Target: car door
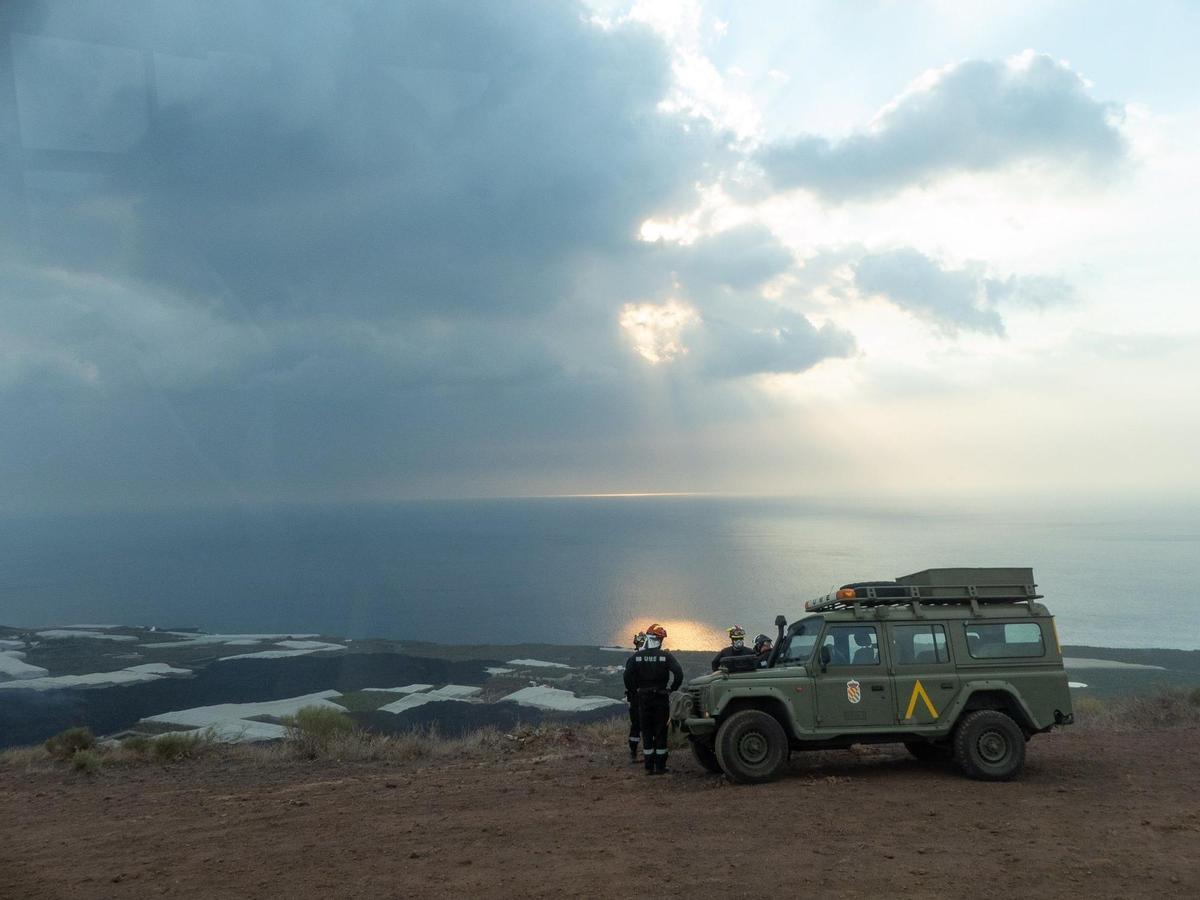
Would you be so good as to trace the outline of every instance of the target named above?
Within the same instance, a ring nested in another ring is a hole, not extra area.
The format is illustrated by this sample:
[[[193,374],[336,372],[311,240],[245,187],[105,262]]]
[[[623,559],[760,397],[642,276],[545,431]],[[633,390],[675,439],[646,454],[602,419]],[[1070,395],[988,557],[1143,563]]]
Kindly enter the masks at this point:
[[[894,674],[896,718],[900,724],[910,726],[916,731],[939,729],[941,715],[952,703],[958,691],[960,682],[949,648],[944,625],[940,623],[892,623],[887,626],[891,662]]]
[[[842,732],[894,726],[896,714],[890,675],[884,665],[878,625],[858,622],[845,624],[829,624],[825,630],[818,653],[818,670],[815,676],[818,728]]]

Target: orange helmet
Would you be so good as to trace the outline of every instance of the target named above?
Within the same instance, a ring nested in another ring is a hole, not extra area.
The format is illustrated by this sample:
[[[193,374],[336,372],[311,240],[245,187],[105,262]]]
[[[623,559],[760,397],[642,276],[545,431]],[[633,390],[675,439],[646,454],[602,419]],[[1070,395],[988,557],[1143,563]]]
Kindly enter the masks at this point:
[[[667,632],[664,627],[656,623],[649,626],[646,630],[646,635],[649,637],[655,637],[661,640],[667,638]]]

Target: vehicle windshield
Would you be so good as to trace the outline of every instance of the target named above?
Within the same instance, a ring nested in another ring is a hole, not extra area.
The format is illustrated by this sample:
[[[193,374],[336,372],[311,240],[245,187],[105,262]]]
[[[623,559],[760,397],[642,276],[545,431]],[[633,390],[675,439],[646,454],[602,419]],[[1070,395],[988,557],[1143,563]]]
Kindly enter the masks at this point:
[[[813,616],[805,619],[793,626],[778,661],[777,665],[800,665],[806,663],[812,655],[813,649],[822,629],[823,617],[819,616]]]

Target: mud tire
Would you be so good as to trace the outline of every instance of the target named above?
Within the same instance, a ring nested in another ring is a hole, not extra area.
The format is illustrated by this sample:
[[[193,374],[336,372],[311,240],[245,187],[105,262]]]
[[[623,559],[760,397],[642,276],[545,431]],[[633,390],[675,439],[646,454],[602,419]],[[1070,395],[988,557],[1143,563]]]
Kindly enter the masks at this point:
[[[777,777],[786,765],[789,749],[787,736],[783,728],[773,716],[759,710],[749,709],[733,714],[721,725],[716,737],[715,746],[717,760],[728,779],[736,783],[749,784],[767,782]]]
[[[978,710],[967,715],[959,722],[954,735],[954,757],[964,775],[972,779],[990,781],[1010,780],[1020,772],[1024,764],[1026,739],[1022,729],[1011,717],[997,710]]]

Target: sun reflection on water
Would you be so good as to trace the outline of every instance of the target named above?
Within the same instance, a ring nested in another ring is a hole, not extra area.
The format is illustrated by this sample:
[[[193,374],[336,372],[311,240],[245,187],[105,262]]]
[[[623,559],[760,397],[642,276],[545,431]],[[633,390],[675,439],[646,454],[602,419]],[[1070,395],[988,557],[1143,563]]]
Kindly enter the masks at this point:
[[[615,645],[632,647],[632,639],[634,634],[645,629],[656,622],[666,628],[667,636],[664,644],[668,649],[681,650],[717,650],[728,642],[724,632],[706,623],[685,619],[656,619],[646,616],[639,616],[630,619],[614,633],[612,640]]]

